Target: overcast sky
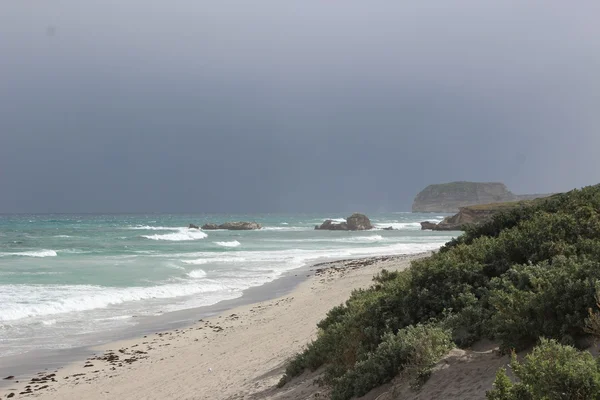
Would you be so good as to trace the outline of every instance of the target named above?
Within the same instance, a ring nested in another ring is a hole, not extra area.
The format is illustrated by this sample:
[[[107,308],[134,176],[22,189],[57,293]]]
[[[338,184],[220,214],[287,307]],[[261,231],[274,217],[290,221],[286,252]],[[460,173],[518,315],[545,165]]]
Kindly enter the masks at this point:
[[[0,212],[236,212],[409,210],[415,194],[428,184],[458,180],[503,181],[516,193],[556,192],[600,182],[600,1],[439,1],[257,0],[253,1],[155,0],[3,0],[0,6]]]

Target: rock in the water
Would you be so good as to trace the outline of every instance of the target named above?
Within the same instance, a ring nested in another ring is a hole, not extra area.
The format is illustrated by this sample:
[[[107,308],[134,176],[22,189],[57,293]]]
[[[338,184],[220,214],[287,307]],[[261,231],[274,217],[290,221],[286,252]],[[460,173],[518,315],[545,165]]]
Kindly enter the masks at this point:
[[[254,230],[261,229],[261,225],[255,222],[235,221],[237,222],[228,222],[218,225],[213,223],[209,223],[202,226],[202,230],[213,230],[217,229],[230,230]]]
[[[366,215],[358,213],[354,213],[349,217],[347,218],[348,230],[369,230],[373,228],[373,227],[369,219]]]
[[[427,221],[425,221],[420,223],[421,225],[421,230],[435,230],[437,226],[437,224],[433,222]]]
[[[317,230],[340,230],[345,231],[349,230],[348,228],[348,224],[345,222],[338,223],[328,219],[328,220],[324,221],[319,227],[319,225],[315,226],[316,231]]]
[[[395,229],[391,226],[384,228],[382,228],[382,230],[391,231]]]
[[[373,228],[372,224],[367,216],[363,214],[355,213],[346,219],[346,222],[342,222],[338,223],[331,220],[326,220],[323,224],[315,226],[315,230],[336,230],[347,231],[368,230]]]
[[[200,229],[197,225],[193,224],[189,224],[188,228],[191,229]]]
[[[217,224],[213,223],[208,223],[203,225],[202,225],[201,229],[204,230],[215,230],[219,229],[219,226]]]
[[[245,222],[240,221],[236,222],[229,222],[219,225],[219,229],[234,230],[252,230],[261,229],[261,225],[255,222]]]

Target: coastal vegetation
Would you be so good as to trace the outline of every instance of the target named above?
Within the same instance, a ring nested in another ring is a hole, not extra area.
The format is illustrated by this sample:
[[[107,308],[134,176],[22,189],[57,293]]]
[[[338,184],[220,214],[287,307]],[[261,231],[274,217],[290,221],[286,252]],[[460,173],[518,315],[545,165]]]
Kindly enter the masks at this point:
[[[572,385],[584,385],[585,394],[598,393],[600,380],[596,361],[586,352],[579,352],[590,333],[590,324],[598,324],[598,315],[589,311],[595,309],[600,288],[600,186],[592,186],[528,203],[522,207],[510,208],[480,225],[468,227],[464,234],[451,241],[430,257],[414,261],[410,270],[379,273],[370,289],[355,290],[345,304],[333,308],[319,324],[319,336],[289,363],[280,386],[306,370],[325,369],[323,382],[331,387],[333,400],[346,399],[364,394],[402,372],[417,386],[426,379],[432,366],[454,345],[464,347],[486,338],[498,341],[502,352],[519,351],[541,343],[522,364],[512,360],[519,383],[514,384],[500,371],[494,389],[488,394],[490,399],[539,398],[544,389],[535,386],[560,387],[569,399],[588,398],[571,391]],[[562,364],[557,367],[547,360],[551,358]],[[530,397],[520,397],[526,390],[530,391]]]

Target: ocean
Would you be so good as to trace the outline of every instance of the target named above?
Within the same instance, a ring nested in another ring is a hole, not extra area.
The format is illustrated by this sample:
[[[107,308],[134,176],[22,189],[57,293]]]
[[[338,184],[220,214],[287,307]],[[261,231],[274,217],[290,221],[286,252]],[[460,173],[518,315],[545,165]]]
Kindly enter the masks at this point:
[[[419,221],[440,221],[445,215],[406,213],[380,213],[368,215],[377,229],[358,232],[314,231],[314,226],[329,218],[343,220],[344,215],[324,214],[263,214],[241,215],[210,214],[90,215],[0,215],[0,357],[17,355],[43,349],[62,349],[89,345],[93,334],[135,327],[139,318],[163,315],[168,312],[206,306],[241,296],[244,290],[271,282],[295,269],[320,261],[386,254],[412,254],[437,249],[456,233],[421,231]],[[252,231],[207,231],[188,229],[188,224],[220,223],[239,220],[260,222],[264,229]],[[390,226],[396,230],[381,230]]]

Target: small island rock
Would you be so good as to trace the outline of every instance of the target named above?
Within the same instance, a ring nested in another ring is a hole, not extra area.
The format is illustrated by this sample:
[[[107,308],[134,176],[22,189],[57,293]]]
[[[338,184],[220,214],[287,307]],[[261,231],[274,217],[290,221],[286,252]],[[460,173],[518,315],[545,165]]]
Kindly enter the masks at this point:
[[[358,213],[354,213],[349,217],[347,218],[348,230],[367,230],[374,229],[369,219],[366,215]]]
[[[333,221],[329,219],[323,222],[323,224],[315,226],[315,230],[337,230],[346,231],[369,230],[373,228],[373,227],[368,217],[364,214],[354,213],[350,217],[346,218],[346,222],[342,222],[338,223]]]
[[[215,230],[219,229],[219,226],[217,224],[213,223],[208,223],[203,225],[202,225],[201,229],[204,230]]]
[[[214,223],[208,223],[203,225],[202,228],[204,230],[214,230],[218,229],[227,230],[254,230],[261,229],[261,225],[255,222],[234,221],[236,222],[228,222],[218,225]]]

